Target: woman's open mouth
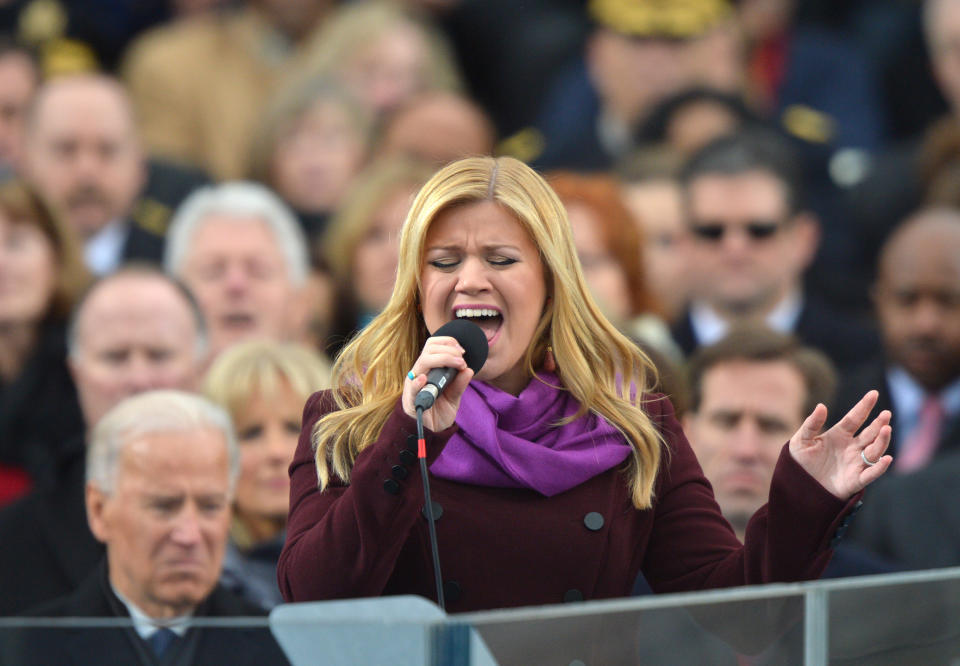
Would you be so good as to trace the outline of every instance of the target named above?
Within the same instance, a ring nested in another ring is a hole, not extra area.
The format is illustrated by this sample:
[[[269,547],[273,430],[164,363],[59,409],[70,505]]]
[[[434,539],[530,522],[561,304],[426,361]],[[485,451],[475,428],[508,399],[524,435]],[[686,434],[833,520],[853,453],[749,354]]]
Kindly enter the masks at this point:
[[[484,333],[489,345],[493,342],[497,335],[503,323],[503,316],[499,309],[488,306],[458,306],[454,307],[453,313],[455,318],[468,320],[478,325]]]

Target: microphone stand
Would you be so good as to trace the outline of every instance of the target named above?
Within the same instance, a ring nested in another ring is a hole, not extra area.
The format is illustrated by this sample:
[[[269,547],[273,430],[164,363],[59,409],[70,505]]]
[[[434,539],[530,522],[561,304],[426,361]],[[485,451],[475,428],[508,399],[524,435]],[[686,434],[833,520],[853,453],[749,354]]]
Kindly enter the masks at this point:
[[[426,459],[426,450],[422,419],[424,409],[420,406],[416,407],[416,420],[418,440],[418,455],[423,483],[425,502],[425,508],[428,525],[438,604],[441,610],[445,611],[445,605],[435,526]]]

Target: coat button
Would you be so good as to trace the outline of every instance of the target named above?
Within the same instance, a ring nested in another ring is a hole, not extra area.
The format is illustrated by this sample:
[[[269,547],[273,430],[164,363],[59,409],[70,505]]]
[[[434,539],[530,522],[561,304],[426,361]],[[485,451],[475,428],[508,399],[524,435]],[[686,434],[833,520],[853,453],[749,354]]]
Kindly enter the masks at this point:
[[[441,504],[436,501],[431,501],[432,508],[434,521],[438,520],[442,517],[443,513],[443,508]],[[426,506],[424,506],[421,511],[424,517],[427,518],[427,513]]]
[[[407,436],[406,445],[406,449],[413,452],[415,456],[418,448],[418,439],[415,434],[411,434]]]
[[[447,581],[443,583],[444,596],[446,601],[455,602],[459,601],[462,595],[462,590],[460,584],[456,581]]]
[[[392,478],[384,479],[383,486],[384,490],[388,493],[394,495],[398,495],[401,490],[401,486],[396,480]]]
[[[408,469],[402,465],[394,465],[391,470],[394,478],[400,480],[406,479],[409,473]]]
[[[604,526],[604,519],[601,513],[595,512],[589,512],[584,518],[584,524],[590,531],[599,531]]]
[[[408,449],[404,449],[400,451],[399,457],[401,462],[406,465],[411,465],[417,461],[417,457],[416,453]]]
[[[579,590],[574,588],[566,591],[563,596],[563,601],[567,603],[583,601],[584,598],[582,592]]]

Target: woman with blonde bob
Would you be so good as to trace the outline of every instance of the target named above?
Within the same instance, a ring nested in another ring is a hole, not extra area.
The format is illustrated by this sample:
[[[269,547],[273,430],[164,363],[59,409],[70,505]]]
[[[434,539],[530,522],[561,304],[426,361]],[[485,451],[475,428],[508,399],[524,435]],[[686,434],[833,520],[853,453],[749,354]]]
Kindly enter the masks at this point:
[[[305,407],[303,429],[291,469],[291,511],[286,542],[278,567],[280,587],[286,601],[403,594],[437,598],[423,508],[423,480],[417,467],[414,400],[431,368],[451,367],[459,372],[424,415],[426,451],[447,609],[459,611],[625,596],[641,571],[657,593],[816,577],[829,559],[831,537],[863,489],[888,468],[889,411],[855,435],[878,397],[872,391],[836,426],[821,434],[827,410],[820,404],[782,451],[768,505],[759,511],[742,546],[723,516],[666,399],[644,392],[654,379],[648,358],[603,317],[586,288],[563,207],[545,181],[529,167],[511,158],[467,158],[441,168],[418,193],[402,230],[397,282],[388,305],[343,351],[334,366],[333,390],[313,395]],[[487,361],[474,376],[456,339],[429,335],[453,318],[469,318],[479,325],[490,343]]]
[[[287,470],[296,448],[301,414],[299,407],[314,392],[329,386],[330,370],[328,362],[315,351],[297,344],[258,340],[236,344],[218,356],[205,377],[204,394],[228,412],[234,424],[240,451],[240,469],[235,488],[232,526],[224,560],[221,582],[245,598],[268,609],[282,602],[276,580],[276,565],[282,543],[288,513],[289,481]]]

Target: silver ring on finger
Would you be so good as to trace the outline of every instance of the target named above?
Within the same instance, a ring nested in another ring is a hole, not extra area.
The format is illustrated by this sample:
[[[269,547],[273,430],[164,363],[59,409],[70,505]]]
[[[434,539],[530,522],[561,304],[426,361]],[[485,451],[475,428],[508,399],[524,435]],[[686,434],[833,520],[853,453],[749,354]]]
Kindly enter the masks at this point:
[[[871,467],[877,464],[879,461],[872,461],[867,458],[865,452],[864,448],[860,453],[862,461],[866,466]]]

